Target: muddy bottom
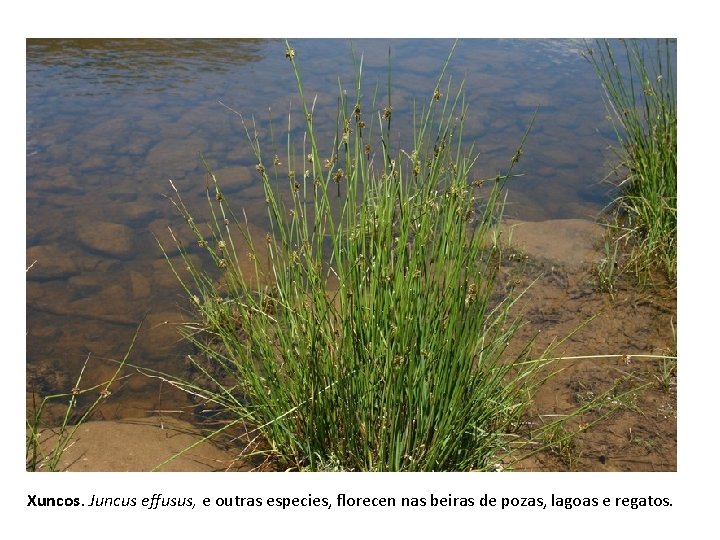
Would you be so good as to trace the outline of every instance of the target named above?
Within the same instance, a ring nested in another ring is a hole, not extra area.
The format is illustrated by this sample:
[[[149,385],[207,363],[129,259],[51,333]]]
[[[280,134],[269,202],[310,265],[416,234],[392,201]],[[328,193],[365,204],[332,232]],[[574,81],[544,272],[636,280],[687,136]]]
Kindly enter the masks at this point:
[[[627,275],[619,279],[612,294],[598,290],[595,269],[601,255],[599,248],[603,230],[597,225],[579,220],[556,220],[537,224],[517,224],[513,237],[516,250],[510,257],[515,260],[504,269],[505,282],[519,291],[529,286],[522,296],[518,310],[527,322],[517,336],[515,347],[535,337],[533,357],[562,358],[547,368],[553,372],[560,370],[544,384],[537,395],[532,412],[526,419],[528,432],[544,424],[551,424],[569,414],[575,414],[566,424],[549,430],[534,454],[513,465],[513,470],[568,471],[675,471],[677,466],[677,360],[657,357],[675,356],[676,290],[667,286],[639,287]]]
[[[537,446],[524,450],[522,461],[505,464],[508,469],[527,471],[675,471],[677,466],[676,361],[657,357],[675,355],[676,290],[668,287],[639,288],[629,279],[619,280],[612,295],[598,290],[595,274],[603,228],[585,220],[555,220],[537,223],[507,222],[507,236],[512,239],[501,274],[506,291],[525,291],[517,304],[517,313],[526,321],[510,348],[519,348],[533,339],[533,357],[560,358],[547,369],[555,373],[540,389],[531,412],[526,417],[521,431],[528,436],[537,428],[574,414],[572,419],[545,432]],[[158,389],[150,403],[145,392],[132,399],[132,387],[147,388],[148,378],[133,371],[119,386],[126,389],[123,401],[107,400],[92,419],[107,418],[114,421],[85,423],[78,431],[77,441],[69,448],[60,464],[62,469],[91,471],[150,470],[203,437],[196,411],[187,396],[158,379],[150,381]],[[268,467],[243,459],[244,440],[225,437],[221,448],[219,441],[199,443],[188,453],[164,466],[162,470],[264,470]]]

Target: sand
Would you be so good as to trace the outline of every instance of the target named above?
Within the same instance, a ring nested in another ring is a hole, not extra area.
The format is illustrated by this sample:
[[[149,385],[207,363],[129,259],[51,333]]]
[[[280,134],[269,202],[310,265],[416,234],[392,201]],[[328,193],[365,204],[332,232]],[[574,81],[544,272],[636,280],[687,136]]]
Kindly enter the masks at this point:
[[[203,437],[199,430],[189,423],[169,418],[152,417],[114,421],[92,421],[82,424],[76,432],[72,442],[65,451],[59,463],[58,470],[63,471],[145,472],[151,471],[176,454],[196,444],[193,448],[158,468],[159,471],[200,471],[204,472],[248,469],[237,462],[235,454],[223,450],[211,442],[202,441]],[[40,435],[45,448],[52,448],[57,438],[49,429]]]

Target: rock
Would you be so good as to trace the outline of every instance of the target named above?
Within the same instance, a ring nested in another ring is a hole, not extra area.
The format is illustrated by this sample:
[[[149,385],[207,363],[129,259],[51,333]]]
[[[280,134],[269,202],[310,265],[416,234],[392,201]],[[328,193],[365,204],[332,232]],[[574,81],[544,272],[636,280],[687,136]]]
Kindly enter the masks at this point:
[[[67,309],[68,314],[81,316],[86,318],[131,325],[137,324],[141,320],[143,306],[129,298],[128,291],[116,282],[103,287],[95,294],[90,297],[77,299],[66,306],[60,306],[60,310]]]
[[[77,234],[80,241],[85,247],[93,251],[106,255],[118,258],[127,258],[132,254],[133,248],[133,234],[130,228],[121,224],[102,222],[97,222],[93,223],[86,223],[79,227]]]
[[[107,119],[94,124],[87,130],[83,132],[82,136],[91,149],[109,149],[116,141],[130,130],[130,123],[125,115],[119,114],[120,115],[111,116]]]
[[[134,135],[126,145],[119,148],[118,153],[135,157],[145,156],[150,148],[155,144],[155,140],[151,136],[140,133]]]
[[[160,217],[161,215],[159,204],[153,204],[152,202],[138,201],[131,204],[123,205],[122,210],[125,217],[125,222],[135,225],[143,225],[148,223],[154,219]]]
[[[108,169],[112,164],[108,162],[107,158],[99,155],[90,155],[80,163],[77,166],[80,171],[84,173],[91,172],[103,171]]]
[[[181,291],[181,286],[168,261],[164,258],[158,258],[151,263],[152,269],[152,280],[154,284],[158,289],[168,291]],[[188,285],[192,285],[192,277],[188,271],[186,263],[181,256],[176,255],[169,258],[175,270],[179,275]],[[191,254],[188,259],[198,268],[203,268],[202,264],[207,264],[196,254]]]
[[[153,221],[148,225],[146,234],[150,235],[154,244],[159,242],[157,253],[161,254],[163,249],[171,257],[178,255],[180,252],[177,241],[187,250],[193,251],[197,248],[198,239],[185,223],[179,222],[177,219],[171,222],[167,219],[161,218]],[[211,239],[211,231],[205,224],[200,225],[206,234],[207,239]],[[172,226],[172,234],[168,227],[168,226]]]
[[[536,92],[523,91],[518,94],[515,99],[515,104],[519,107],[526,107],[530,108],[541,107],[547,107],[552,104],[552,100],[549,94],[547,94]]]
[[[94,294],[103,287],[99,281],[99,276],[94,272],[89,273],[82,273],[69,279],[68,284],[75,294],[81,296],[89,296]]]
[[[201,163],[198,155],[206,150],[207,144],[201,137],[193,136],[187,139],[163,139],[152,147],[149,151],[145,163],[148,168],[165,171],[165,174],[171,177],[180,176],[184,176],[188,171],[192,171],[199,167]]]
[[[129,272],[132,294],[132,298],[137,299],[146,298],[150,296],[151,292],[151,284],[148,278],[139,272],[132,270]]]
[[[127,291],[119,285],[115,284],[102,288],[102,284],[98,283],[91,292],[88,292],[89,296],[78,298],[78,293],[84,293],[71,285],[58,287],[55,282],[28,282],[26,289],[26,300],[28,308],[55,317],[61,317],[62,321],[58,322],[68,333],[68,343],[55,342],[58,349],[66,352],[76,346],[79,340],[83,340],[85,345],[89,345],[90,335],[96,336],[99,341],[112,346],[112,340],[108,337],[107,327],[94,333],[88,329],[88,325],[94,322],[115,324],[134,327],[142,319],[144,306],[137,302],[129,301]],[[70,330],[71,320],[82,319],[77,329]]]
[[[543,149],[543,156],[545,163],[551,166],[560,166],[575,165],[579,162],[577,155],[577,148],[565,147],[548,147]]]
[[[138,343],[139,347],[143,354],[143,358],[161,358],[169,354],[177,353],[179,347],[183,339],[180,333],[180,326],[187,321],[187,317],[178,312],[170,311],[164,311],[150,313],[143,322],[139,337]]]
[[[36,261],[32,267],[27,273],[27,278],[41,280],[66,278],[79,272],[75,259],[66,251],[55,245],[41,245],[29,248],[26,253],[26,268]]]
[[[74,178],[70,174],[63,176],[53,176],[49,178],[33,181],[29,187],[34,191],[39,191],[53,193],[78,195],[83,193],[83,189]]]
[[[508,220],[503,224],[505,238],[512,238],[511,245],[520,249],[533,258],[548,260],[559,264],[572,271],[580,268],[585,264],[596,264],[599,257],[599,253],[597,247],[603,237],[604,231],[603,227],[593,222],[580,219],[565,219],[534,222],[527,222]]]
[[[26,303],[28,308],[43,312],[55,313],[57,311],[56,307],[59,306],[59,309],[65,308],[74,298],[74,290],[68,286],[58,286],[58,281],[46,280],[38,280],[34,281],[28,280],[26,287]],[[29,272],[32,273],[35,267]]]
[[[218,181],[220,189],[228,193],[250,185],[255,181],[261,184],[261,179],[254,167],[235,166],[214,170],[213,172]]]

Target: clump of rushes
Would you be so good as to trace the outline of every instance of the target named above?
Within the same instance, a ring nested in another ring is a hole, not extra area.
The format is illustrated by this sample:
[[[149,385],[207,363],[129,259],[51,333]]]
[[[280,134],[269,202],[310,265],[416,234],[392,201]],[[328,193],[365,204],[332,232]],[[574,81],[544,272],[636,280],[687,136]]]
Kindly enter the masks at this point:
[[[630,245],[630,263],[640,281],[646,283],[653,270],[662,270],[670,282],[675,282],[677,269],[677,108],[675,82],[675,43],[668,40],[658,41],[651,55],[636,41],[621,40],[624,58],[617,58],[613,47],[609,41],[596,42],[597,50],[589,49],[585,56],[594,67],[603,85],[607,109],[620,145],[621,168],[626,172],[619,186],[620,192],[613,205],[614,209],[616,238]]]
[[[336,137],[321,148],[312,121],[313,107],[305,98],[295,50],[288,44],[285,52],[295,74],[306,132],[299,149],[288,134],[286,171],[264,158],[255,124],[241,118],[257,160],[258,179],[264,184],[271,230],[264,240],[268,256],[261,256],[244,220],[231,211],[210,171],[208,192],[213,240],[208,242],[176,191],[174,202],[221,271],[220,279],[196,266],[184,250],[183,268],[174,269],[198,312],[198,321],[186,327],[186,336],[199,350],[191,358],[203,375],[204,384],[185,380],[174,382],[240,421],[252,425],[279,467],[301,470],[438,471],[494,469],[501,456],[507,456],[510,435],[515,432],[536,388],[538,363],[504,353],[520,322],[508,316],[513,300],[494,294],[500,256],[498,225],[502,215],[505,183],[511,172],[474,185],[468,174],[479,157],[462,141],[463,123],[468,110],[461,87],[455,91],[445,76],[449,57],[424,106],[415,110],[412,148],[393,152],[389,132],[391,102],[378,103],[377,94],[366,104],[361,91],[362,59],[355,59],[355,93],[341,91]],[[249,254],[254,264],[249,276],[239,258]],[[186,265],[192,277],[182,280]]]

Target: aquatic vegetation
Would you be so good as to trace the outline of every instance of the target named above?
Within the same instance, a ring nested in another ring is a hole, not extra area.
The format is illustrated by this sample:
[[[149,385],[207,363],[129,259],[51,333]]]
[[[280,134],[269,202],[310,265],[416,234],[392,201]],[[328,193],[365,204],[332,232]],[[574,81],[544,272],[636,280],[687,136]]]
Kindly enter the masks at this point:
[[[616,286],[619,261],[619,243],[606,236],[604,240],[604,247],[603,256],[598,263],[595,272],[597,283],[599,289],[606,292],[613,298]]]
[[[139,326],[123,359],[119,361],[112,375],[108,380],[85,388],[80,387],[90,358],[88,354],[73,388],[68,392],[45,396],[38,404],[34,402],[32,411],[26,419],[26,470],[31,471],[43,471],[56,472],[64,452],[74,442],[77,431],[83,424],[91,420],[94,414],[101,405],[111,394],[111,389],[115,383],[124,378],[121,374],[134,347],[139,331]],[[68,400],[59,426],[45,429],[43,420],[46,410],[51,403]],[[95,396],[87,405],[79,405],[79,399]],[[27,268],[28,272],[35,263]]]
[[[619,194],[613,203],[614,221],[612,227],[617,240],[630,248],[629,266],[643,283],[647,280],[653,270],[660,269],[671,282],[675,282],[677,269],[677,105],[675,81],[674,43],[668,40],[657,42],[653,56],[636,41],[622,40],[624,58],[619,58],[610,42],[597,42],[597,49],[589,49],[586,56],[596,70],[604,89],[607,109],[620,146],[619,153],[622,180],[619,184]]]
[[[362,99],[362,59],[355,59],[356,84],[353,92],[341,88],[336,137],[323,147],[313,127],[313,105],[305,97],[298,63],[302,55],[288,44],[285,54],[295,72],[305,130],[300,148],[288,134],[286,156],[281,160],[275,149],[264,155],[256,123],[239,115],[257,159],[256,170],[265,190],[271,232],[263,239],[253,238],[244,218],[234,213],[210,169],[207,196],[212,219],[207,227],[192,216],[176,187],[173,202],[213,262],[211,271],[197,266],[179,241],[184,267],[172,266],[197,312],[197,321],[184,329],[198,353],[190,356],[199,378],[172,381],[233,422],[252,426],[261,444],[252,449],[271,456],[279,467],[306,470],[494,470],[501,456],[507,456],[511,432],[516,432],[539,381],[534,375],[543,362],[526,360],[527,349],[510,357],[505,351],[520,323],[508,314],[515,299],[495,294],[501,251],[498,226],[503,212],[505,184],[521,154],[522,143],[508,158],[508,172],[490,179],[473,179],[470,174],[478,155],[462,140],[464,119],[468,111],[462,91],[444,79],[446,61],[435,87],[428,90],[425,106],[415,108],[412,147],[394,149],[390,123],[400,122],[392,114],[391,87],[388,81],[387,102],[379,103],[377,90],[368,104]],[[252,272],[246,271],[243,256],[252,260]]]
[[[271,231],[265,239],[267,259],[260,260],[256,243],[239,217],[233,213],[211,171],[207,197],[212,211],[212,239],[202,232],[177,193],[174,202],[222,274],[219,282],[184,255],[193,280],[182,282],[200,317],[185,334],[200,352],[192,358],[206,383],[178,382],[180,386],[256,428],[280,467],[307,469],[392,470],[464,470],[493,468],[532,396],[538,363],[502,357],[519,323],[508,316],[513,299],[492,297],[501,252],[496,228],[502,215],[504,184],[521,152],[516,149],[507,173],[483,182],[468,177],[478,155],[465,151],[461,132],[467,108],[462,95],[441,75],[421,111],[416,109],[413,148],[392,153],[391,142],[392,103],[389,81],[387,103],[362,102],[362,60],[357,60],[355,97],[341,91],[336,137],[329,148],[322,148],[313,131],[312,106],[304,96],[296,51],[288,45],[286,55],[296,75],[305,128],[301,152],[288,135],[286,170],[275,151],[268,162],[261,149],[256,123],[241,119],[257,159],[257,172],[265,188]],[[243,274],[238,258],[243,251],[254,261],[253,275]],[[304,156],[305,172],[299,172],[298,155]],[[290,188],[282,191],[283,175]]]

